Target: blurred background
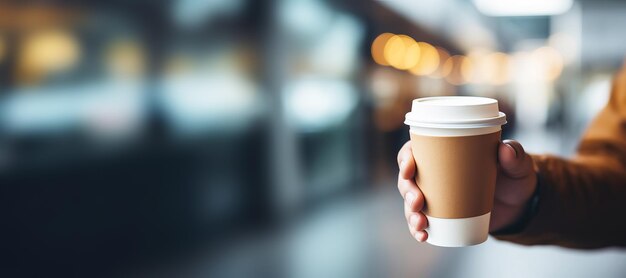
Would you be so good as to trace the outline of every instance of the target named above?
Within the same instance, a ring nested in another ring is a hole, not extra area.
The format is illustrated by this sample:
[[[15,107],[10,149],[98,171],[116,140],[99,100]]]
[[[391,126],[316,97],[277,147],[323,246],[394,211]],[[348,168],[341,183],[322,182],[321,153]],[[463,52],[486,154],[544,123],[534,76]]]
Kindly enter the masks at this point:
[[[625,277],[626,252],[619,249],[579,251],[553,247],[525,247],[490,239],[480,246],[452,249],[419,244],[409,235],[402,211],[403,200],[396,191],[396,153],[409,136],[403,120],[413,98],[440,95],[473,95],[497,98],[509,121],[502,136],[517,139],[531,152],[571,155],[584,128],[607,100],[611,79],[626,54],[624,31],[626,2],[603,0],[445,0],[344,1],[334,0],[197,0],[69,1],[1,1],[0,6],[0,236],[1,277],[534,277]]]

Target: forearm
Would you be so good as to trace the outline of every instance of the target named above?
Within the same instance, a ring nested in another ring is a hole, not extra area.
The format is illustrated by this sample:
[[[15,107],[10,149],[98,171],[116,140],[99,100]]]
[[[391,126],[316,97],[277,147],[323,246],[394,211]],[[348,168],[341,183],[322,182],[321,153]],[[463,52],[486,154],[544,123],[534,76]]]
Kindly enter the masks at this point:
[[[539,201],[533,216],[519,233],[506,235],[498,235],[497,238],[527,245],[544,244],[550,244],[576,248],[598,248],[608,246],[626,246],[626,221],[622,221],[622,213],[626,208],[626,179],[622,162],[610,155],[596,155],[592,156],[582,155],[574,159],[568,160],[551,156],[533,156],[538,171]]]

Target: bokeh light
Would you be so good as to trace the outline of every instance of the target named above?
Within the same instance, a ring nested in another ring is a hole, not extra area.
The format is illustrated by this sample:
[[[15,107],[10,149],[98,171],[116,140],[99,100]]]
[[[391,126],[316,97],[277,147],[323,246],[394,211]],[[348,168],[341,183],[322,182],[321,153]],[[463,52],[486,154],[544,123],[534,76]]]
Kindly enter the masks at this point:
[[[543,63],[546,68],[545,77],[549,80],[555,80],[560,76],[563,69],[563,57],[558,51],[553,48],[548,46],[544,46],[537,49],[532,52],[532,58],[539,62]]]
[[[383,33],[378,36],[372,43],[371,50],[371,54],[373,59],[376,63],[380,65],[387,66],[390,64],[385,60],[384,53],[385,46],[390,38],[394,36],[394,34],[390,33]]]
[[[19,63],[21,68],[21,73],[26,80],[32,80],[40,78],[44,74],[68,70],[75,66],[79,60],[81,53],[81,48],[78,41],[75,36],[66,30],[58,29],[51,29],[47,30],[36,31],[27,35],[24,39],[22,43],[21,55]]]
[[[509,74],[509,57],[506,53],[498,52],[491,52],[485,49],[473,49],[465,58],[461,67],[461,72],[464,78],[468,83],[498,86],[508,83],[510,79]]]
[[[125,78],[132,77],[136,77],[142,74],[145,69],[145,59],[144,55],[145,51],[140,43],[135,40],[123,38],[113,40],[107,47],[105,54],[105,60],[109,71],[112,75]]]
[[[462,83],[466,82],[471,83],[476,83],[478,79],[479,74],[477,73],[477,69],[475,60],[470,58],[471,57],[463,56],[457,56],[460,57],[457,61],[458,63],[460,74],[460,82]],[[451,82],[454,83],[458,83],[456,82]]]
[[[444,64],[443,68],[449,68],[449,74],[446,75],[446,81],[454,85],[462,85],[468,82],[467,78],[469,73],[473,70],[472,65],[467,57],[462,55],[454,55],[448,59]]]
[[[443,78],[445,77],[451,72],[452,68],[452,62],[448,63],[449,57],[450,59],[450,54],[444,49],[440,47],[436,47],[439,59],[439,65],[437,69],[432,73],[428,76],[435,78]]]
[[[435,47],[428,43],[424,42],[417,42],[418,45],[421,52],[420,58],[418,62],[415,66],[410,69],[410,72],[416,75],[428,75],[433,73],[439,68],[440,59],[438,51]]]
[[[500,52],[496,52],[488,55],[485,59],[486,63],[485,72],[486,79],[489,84],[498,86],[499,85],[503,85],[509,82],[510,78],[509,72],[509,68],[510,60],[508,55],[504,53]]]
[[[384,56],[386,61],[392,66],[397,69],[404,70],[408,69],[416,65],[419,60],[420,55],[420,51],[419,47],[415,41],[411,38],[405,35],[393,35],[387,42],[384,48]]]

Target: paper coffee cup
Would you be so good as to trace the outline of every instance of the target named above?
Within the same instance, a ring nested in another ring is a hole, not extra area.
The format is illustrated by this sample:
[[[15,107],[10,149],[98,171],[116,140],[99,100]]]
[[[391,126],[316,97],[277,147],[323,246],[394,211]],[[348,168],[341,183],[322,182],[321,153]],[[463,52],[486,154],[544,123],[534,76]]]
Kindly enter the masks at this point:
[[[500,141],[501,125],[506,123],[506,115],[499,111],[497,100],[489,98],[462,96],[420,98],[413,101],[411,112],[406,114],[405,123],[410,126],[411,146],[417,167],[416,182],[425,197],[425,205],[423,211],[428,220],[428,237],[427,242],[433,245],[449,247],[458,247],[479,244],[485,241],[488,236],[490,214],[492,210],[497,171],[497,152]]]

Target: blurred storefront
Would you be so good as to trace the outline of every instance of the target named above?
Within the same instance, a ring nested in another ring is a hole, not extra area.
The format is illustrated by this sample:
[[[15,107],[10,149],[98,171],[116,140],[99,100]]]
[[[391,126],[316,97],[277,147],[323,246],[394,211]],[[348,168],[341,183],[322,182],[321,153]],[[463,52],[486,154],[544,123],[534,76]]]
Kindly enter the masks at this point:
[[[444,250],[415,243],[405,231],[400,198],[395,192],[396,153],[409,136],[403,120],[413,98],[440,95],[475,95],[496,98],[509,120],[502,136],[520,140],[529,151],[571,155],[587,123],[606,102],[612,74],[621,64],[626,48],[620,34],[626,4],[616,1],[548,1],[527,6],[488,0],[353,1],[315,0],[141,1],[55,1],[38,3],[4,2],[0,5],[0,199],[4,224],[2,244],[5,256],[0,276],[72,276],[307,277],[417,276],[422,277],[506,277],[506,270],[493,270],[484,262],[495,259],[526,277],[589,276],[602,264],[608,277],[626,273],[619,263],[626,255],[618,249],[588,254],[547,247],[525,248],[497,242],[462,250]],[[535,257],[559,257],[556,265],[546,265]],[[530,271],[509,261],[528,258]],[[572,263],[579,265],[571,270],[559,269]]]

